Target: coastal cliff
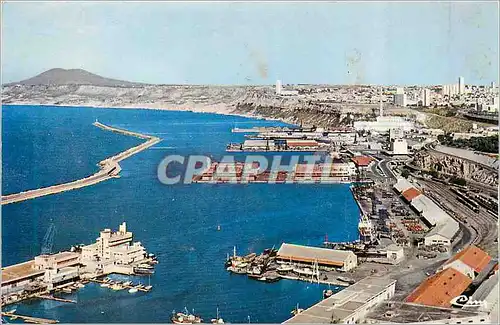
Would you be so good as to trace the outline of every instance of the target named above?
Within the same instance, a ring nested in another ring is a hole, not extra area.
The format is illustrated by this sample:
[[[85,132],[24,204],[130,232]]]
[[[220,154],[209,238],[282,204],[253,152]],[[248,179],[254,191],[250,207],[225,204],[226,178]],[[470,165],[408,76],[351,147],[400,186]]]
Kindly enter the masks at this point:
[[[241,115],[277,119],[290,123],[321,126],[325,127],[330,126],[348,125],[355,118],[365,114],[369,114],[375,109],[376,105],[341,104],[337,103],[311,101],[295,97],[280,97],[275,95],[273,87],[269,86],[186,86],[164,85],[114,86],[79,85],[75,84],[55,85],[40,85],[17,84],[3,86],[2,103],[7,104],[29,104],[52,105],[85,106],[122,108],[138,108],[172,110],[182,110],[200,112]]]
[[[413,165],[426,170],[434,170],[440,173],[451,175],[474,181],[491,186],[498,186],[498,171],[493,168],[488,167],[482,164],[458,157],[444,154],[434,151],[423,150],[415,154],[413,160]]]

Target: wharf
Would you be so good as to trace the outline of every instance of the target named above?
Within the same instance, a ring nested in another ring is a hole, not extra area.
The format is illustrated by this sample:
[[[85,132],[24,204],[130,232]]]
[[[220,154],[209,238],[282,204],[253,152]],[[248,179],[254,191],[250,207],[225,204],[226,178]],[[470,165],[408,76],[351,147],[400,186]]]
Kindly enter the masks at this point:
[[[58,301],[59,302],[72,303],[76,303],[74,304],[78,303],[74,300],[67,299],[44,295],[39,295],[38,298],[42,299]]]
[[[349,285],[348,283],[333,279],[332,280],[316,279],[318,278],[311,279],[310,277],[291,275],[284,275],[280,274],[280,277],[284,279],[292,280],[296,280],[314,283],[324,284],[342,287],[348,287]]]
[[[148,140],[141,144],[126,150],[116,155],[99,162],[99,171],[85,178],[66,183],[26,191],[2,196],[0,201],[1,205],[10,204],[39,197],[76,189],[96,184],[111,178],[117,177],[121,170],[119,162],[148,148],[156,144],[161,141],[161,139],[153,136],[145,135],[118,128],[111,127],[98,122],[92,124],[102,129],[113,132],[120,133],[126,135]]]
[[[93,279],[89,279],[90,282],[92,282],[100,284],[108,283],[108,282],[101,280],[95,279],[95,278]],[[127,285],[119,284],[121,285],[123,289],[130,289],[135,288],[137,287],[134,285]],[[147,292],[151,291],[151,289],[140,288],[136,288],[138,289],[138,291]]]
[[[36,317],[22,315],[16,314],[12,312],[3,312],[0,314],[4,317],[8,317],[12,319],[20,319],[28,323],[43,324],[54,324],[59,323],[59,321],[51,319],[40,318]]]

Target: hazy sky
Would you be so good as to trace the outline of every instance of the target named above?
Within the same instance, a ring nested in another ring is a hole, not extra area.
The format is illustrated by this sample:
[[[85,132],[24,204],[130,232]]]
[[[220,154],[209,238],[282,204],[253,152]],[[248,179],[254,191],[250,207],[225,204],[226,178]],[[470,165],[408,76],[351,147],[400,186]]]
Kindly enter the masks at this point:
[[[133,81],[157,83],[224,84],[272,84],[279,78],[285,83],[378,84],[436,84],[456,82],[459,75],[464,76],[466,83],[488,83],[498,78],[498,6],[496,2],[414,3],[177,3],[120,3],[116,2],[100,3],[15,3],[4,4],[3,13],[2,74],[4,83],[28,78],[51,68],[81,68],[103,76]]]

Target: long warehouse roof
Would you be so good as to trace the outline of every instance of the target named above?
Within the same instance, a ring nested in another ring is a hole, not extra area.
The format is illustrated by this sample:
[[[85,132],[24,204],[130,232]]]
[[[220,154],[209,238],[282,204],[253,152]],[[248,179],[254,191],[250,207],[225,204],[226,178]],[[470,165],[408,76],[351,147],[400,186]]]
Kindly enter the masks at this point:
[[[318,263],[325,262],[344,263],[348,257],[354,255],[354,253],[350,251],[344,251],[331,249],[321,248],[291,244],[283,243],[277,253],[278,257],[283,258],[291,258],[300,259],[306,262],[309,261],[313,261],[317,260]]]

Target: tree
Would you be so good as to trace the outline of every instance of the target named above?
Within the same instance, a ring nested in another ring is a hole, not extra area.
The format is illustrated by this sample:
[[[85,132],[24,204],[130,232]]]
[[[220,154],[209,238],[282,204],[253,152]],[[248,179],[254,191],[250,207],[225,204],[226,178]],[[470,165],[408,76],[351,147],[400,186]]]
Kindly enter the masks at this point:
[[[407,169],[403,169],[401,173],[401,176],[405,178],[408,178],[409,177],[410,173]]]
[[[450,181],[451,181],[451,183],[462,186],[466,186],[467,183],[465,179],[457,177],[452,177]]]

